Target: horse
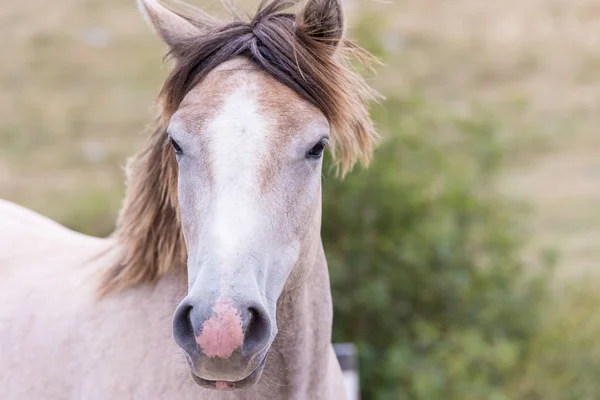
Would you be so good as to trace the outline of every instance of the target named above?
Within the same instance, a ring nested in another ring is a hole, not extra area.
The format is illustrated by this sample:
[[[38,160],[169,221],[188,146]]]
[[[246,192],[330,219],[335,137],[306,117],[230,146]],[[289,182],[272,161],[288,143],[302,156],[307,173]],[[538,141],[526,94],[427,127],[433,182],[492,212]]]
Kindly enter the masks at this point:
[[[370,55],[345,37],[344,14],[339,0],[308,0],[306,5],[287,0],[263,1],[254,16],[244,20],[232,6],[230,21],[222,22],[185,3],[165,4],[156,0],[138,0],[139,9],[166,46],[173,66],[157,98],[160,112],[145,147],[126,164],[127,189],[114,234],[106,238],[87,237],[9,201],[0,201],[0,398],[5,399],[337,399],[345,398],[342,374],[331,344],[333,310],[327,265],[320,234],[323,153],[329,150],[341,176],[359,162],[369,162],[377,133],[369,117],[368,104],[378,95],[352,66],[359,61],[372,66]]]

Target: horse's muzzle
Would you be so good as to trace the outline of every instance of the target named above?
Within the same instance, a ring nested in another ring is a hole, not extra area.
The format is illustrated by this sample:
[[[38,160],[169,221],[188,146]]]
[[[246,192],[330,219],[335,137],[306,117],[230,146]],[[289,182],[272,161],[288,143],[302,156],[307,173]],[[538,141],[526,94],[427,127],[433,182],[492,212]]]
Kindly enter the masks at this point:
[[[219,389],[232,389],[249,387],[259,379],[266,359],[266,355],[273,338],[270,319],[264,307],[259,303],[247,301],[238,301],[225,297],[220,297],[208,308],[204,302],[195,301],[188,296],[177,308],[173,321],[173,335],[176,342],[185,352],[195,381],[203,387]]]

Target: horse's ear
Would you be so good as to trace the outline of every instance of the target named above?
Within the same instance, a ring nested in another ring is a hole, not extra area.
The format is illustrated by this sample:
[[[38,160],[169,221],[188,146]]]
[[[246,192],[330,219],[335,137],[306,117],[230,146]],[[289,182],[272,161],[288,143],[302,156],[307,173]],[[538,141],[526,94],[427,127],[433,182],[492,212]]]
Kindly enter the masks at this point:
[[[197,37],[201,34],[201,29],[189,20],[185,18],[180,14],[155,0],[137,0],[139,9],[147,21],[156,31],[166,44],[173,48],[189,39]],[[191,5],[185,5],[189,9],[193,8]]]
[[[309,35],[313,39],[328,45],[334,50],[343,38],[345,25],[343,9],[341,0],[308,0],[307,4],[299,14],[297,18],[297,23],[298,29]]]

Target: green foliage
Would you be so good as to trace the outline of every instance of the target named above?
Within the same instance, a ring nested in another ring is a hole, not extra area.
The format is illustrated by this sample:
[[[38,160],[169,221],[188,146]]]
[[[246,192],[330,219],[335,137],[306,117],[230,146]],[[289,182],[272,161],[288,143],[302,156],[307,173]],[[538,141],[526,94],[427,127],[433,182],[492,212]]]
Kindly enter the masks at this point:
[[[546,306],[547,310],[544,314],[544,328],[536,339],[533,350],[526,362],[525,372],[520,380],[515,384],[513,398],[528,400],[587,400],[598,399],[600,394],[600,384],[597,373],[600,369],[600,348],[597,344],[600,330],[600,295],[597,289],[597,277],[590,276],[586,279],[573,281],[571,285],[563,285],[559,287],[560,293],[553,297]]]
[[[540,326],[540,309],[545,297],[546,280],[527,274],[519,258],[524,235],[517,223],[520,210],[493,191],[494,178],[502,162],[503,147],[496,138],[498,125],[488,114],[477,112],[478,117],[457,117],[444,114],[422,101],[393,99],[375,110],[375,117],[386,135],[369,169],[362,169],[351,174],[343,181],[328,178],[324,183],[323,236],[330,267],[335,309],[334,341],[351,341],[359,345],[362,395],[366,399],[508,399],[507,387],[519,377]]]

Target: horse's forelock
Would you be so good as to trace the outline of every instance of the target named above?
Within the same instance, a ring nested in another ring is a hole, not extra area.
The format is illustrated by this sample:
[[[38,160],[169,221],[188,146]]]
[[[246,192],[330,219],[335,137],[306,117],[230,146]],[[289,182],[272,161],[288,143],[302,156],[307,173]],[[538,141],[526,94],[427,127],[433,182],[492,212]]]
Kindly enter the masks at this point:
[[[175,66],[163,86],[160,96],[163,109],[163,120],[168,120],[177,109],[185,96],[217,66],[235,57],[247,57],[264,70],[321,110],[328,119],[332,128],[332,146],[335,152],[334,157],[343,175],[349,171],[358,160],[368,163],[371,157],[376,134],[368,113],[367,102],[379,96],[367,84],[361,76],[351,70],[350,63],[356,61],[370,65],[375,59],[351,42],[334,35],[330,38],[315,26],[310,17],[286,12],[297,1],[283,0],[263,1],[254,17],[248,22],[238,20],[228,23],[207,23],[191,20],[195,24],[204,26],[201,35],[171,46],[169,56],[175,59]]]

